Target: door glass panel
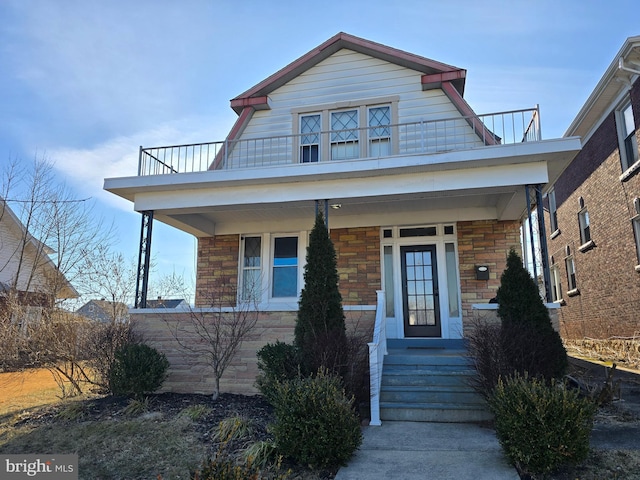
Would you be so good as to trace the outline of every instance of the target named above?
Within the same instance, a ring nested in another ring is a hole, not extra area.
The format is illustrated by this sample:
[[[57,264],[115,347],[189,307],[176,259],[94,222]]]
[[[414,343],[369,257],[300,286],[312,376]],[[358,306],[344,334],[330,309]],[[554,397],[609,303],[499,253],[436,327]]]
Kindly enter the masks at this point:
[[[386,315],[388,317],[395,317],[394,296],[393,264],[392,250],[392,246],[384,246],[384,289],[385,293]]]
[[[450,317],[460,317],[458,291],[457,264],[456,260],[455,247],[453,243],[445,243],[445,250],[446,262],[447,282],[449,313]]]
[[[402,248],[403,259],[404,277],[403,292],[405,296],[405,316],[407,323],[410,327],[430,326],[434,328],[437,324],[437,290],[433,270],[436,266],[432,264],[433,259],[431,248],[427,247],[406,247]]]

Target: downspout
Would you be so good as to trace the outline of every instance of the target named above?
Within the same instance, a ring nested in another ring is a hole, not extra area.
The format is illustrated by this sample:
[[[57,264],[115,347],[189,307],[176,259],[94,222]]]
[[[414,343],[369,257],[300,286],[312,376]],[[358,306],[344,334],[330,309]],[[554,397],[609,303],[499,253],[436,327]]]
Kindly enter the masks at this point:
[[[624,60],[621,56],[618,62],[618,69],[624,71],[632,73],[638,75],[640,75],[640,70],[637,70],[629,67],[625,65]]]

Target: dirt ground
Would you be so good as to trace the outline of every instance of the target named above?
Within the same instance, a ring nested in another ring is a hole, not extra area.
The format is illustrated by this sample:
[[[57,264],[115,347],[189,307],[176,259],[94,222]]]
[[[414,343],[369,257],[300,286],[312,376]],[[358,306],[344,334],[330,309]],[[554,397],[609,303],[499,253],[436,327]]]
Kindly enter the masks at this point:
[[[43,369],[35,369],[22,372],[0,373],[0,416],[13,412],[18,412],[29,408],[47,405],[59,401],[60,391],[50,371]]]

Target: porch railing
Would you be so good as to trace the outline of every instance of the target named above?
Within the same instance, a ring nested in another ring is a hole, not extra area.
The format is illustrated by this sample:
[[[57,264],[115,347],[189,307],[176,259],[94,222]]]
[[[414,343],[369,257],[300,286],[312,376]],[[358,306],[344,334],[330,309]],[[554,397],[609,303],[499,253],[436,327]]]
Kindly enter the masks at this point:
[[[396,155],[429,154],[541,140],[539,110],[537,106],[532,109],[507,111],[482,115],[441,119],[390,125],[259,138],[145,148],[140,148],[138,172],[139,176],[264,167],[303,163],[385,157]]]
[[[387,353],[386,322],[386,308],[384,291],[377,291],[377,304],[375,322],[372,342],[368,343],[369,351],[370,377],[370,412],[371,416],[370,425],[377,426],[381,426],[380,411],[380,395],[384,357]]]

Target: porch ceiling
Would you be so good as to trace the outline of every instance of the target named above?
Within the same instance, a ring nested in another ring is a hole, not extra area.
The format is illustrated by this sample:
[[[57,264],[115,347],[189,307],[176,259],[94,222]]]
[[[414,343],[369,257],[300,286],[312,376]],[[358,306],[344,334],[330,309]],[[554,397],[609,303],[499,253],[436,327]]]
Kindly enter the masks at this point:
[[[503,220],[518,219],[523,212],[525,199],[524,188],[518,186],[476,190],[437,192],[426,192],[407,195],[391,195],[372,197],[348,197],[327,199],[329,205],[340,205],[339,209],[329,208],[329,226],[335,228],[360,226],[434,223],[495,218]],[[162,210],[155,213],[156,219],[197,236],[234,233],[272,231],[274,225],[283,230],[300,229],[312,226],[315,214],[315,201],[306,200],[297,202],[251,204]],[[320,209],[324,210],[324,202],[320,201]]]

